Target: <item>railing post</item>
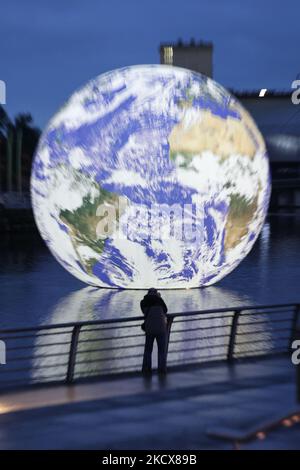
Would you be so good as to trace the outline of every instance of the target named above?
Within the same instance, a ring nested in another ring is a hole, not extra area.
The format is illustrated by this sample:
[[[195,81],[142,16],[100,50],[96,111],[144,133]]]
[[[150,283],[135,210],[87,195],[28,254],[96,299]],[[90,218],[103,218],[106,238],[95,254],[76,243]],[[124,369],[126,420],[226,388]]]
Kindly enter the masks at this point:
[[[174,318],[172,316],[168,316],[167,321],[167,335],[166,352],[166,363],[167,365],[167,360],[169,345],[170,336],[171,332],[171,328],[173,323]]]
[[[73,382],[75,366],[76,362],[76,357],[78,342],[81,326],[82,325],[75,325],[72,332],[72,333],[69,356],[67,373],[66,378],[66,382],[69,384]]]
[[[234,359],[234,354],[235,342],[238,325],[239,316],[241,311],[239,310],[235,310],[233,315],[231,327],[229,342],[228,346],[227,359],[228,362],[232,362]]]
[[[298,325],[299,316],[300,306],[299,304],[296,304],[292,321],[291,329],[290,344],[289,342],[290,349],[296,334],[297,330],[297,326],[299,328],[300,325]]]

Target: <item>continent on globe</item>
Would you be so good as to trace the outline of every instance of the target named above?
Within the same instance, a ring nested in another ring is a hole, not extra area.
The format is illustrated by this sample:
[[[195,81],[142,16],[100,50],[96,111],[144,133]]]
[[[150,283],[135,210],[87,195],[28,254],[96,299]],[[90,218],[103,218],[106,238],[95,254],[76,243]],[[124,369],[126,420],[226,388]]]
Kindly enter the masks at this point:
[[[269,164],[263,139],[250,115],[229,92],[210,79],[197,73],[171,66],[150,65],[127,67],[101,75],[76,92],[53,118],[43,133],[34,160],[31,184],[33,206],[37,225],[51,252],[66,269],[84,282],[100,287],[145,288],[181,288],[205,286],[215,283],[235,268],[249,252],[260,232],[267,210],[270,194]]]
[[[90,193],[83,197],[82,204],[81,206],[73,210],[65,209],[61,209],[59,216],[60,219],[67,229],[71,241],[80,263],[83,270],[89,274],[92,274],[92,268],[98,258],[92,256],[96,254],[101,255],[103,251],[105,243],[104,239],[96,237],[97,227],[99,220],[97,216],[97,209],[102,204],[117,206],[118,202],[118,196],[103,189],[99,185],[98,190],[98,195],[94,198]],[[81,248],[83,249],[81,253]]]

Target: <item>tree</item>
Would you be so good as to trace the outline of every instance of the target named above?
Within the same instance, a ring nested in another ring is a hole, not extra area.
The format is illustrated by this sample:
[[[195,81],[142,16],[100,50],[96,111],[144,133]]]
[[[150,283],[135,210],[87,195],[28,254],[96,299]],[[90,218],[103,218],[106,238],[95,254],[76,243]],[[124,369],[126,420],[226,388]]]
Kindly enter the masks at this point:
[[[4,185],[7,191],[12,191],[14,186],[14,180],[17,184],[17,191],[22,192],[23,187],[29,188],[29,183],[32,160],[40,135],[40,130],[33,125],[33,119],[31,114],[27,113],[20,113],[15,116],[14,120],[10,119],[4,108],[0,105],[0,172],[2,169],[3,176],[0,174],[0,183],[6,173],[6,184]]]
[[[3,107],[3,106],[0,105],[0,134],[2,138],[5,138],[7,130],[7,126],[10,124],[10,120],[6,112]]]

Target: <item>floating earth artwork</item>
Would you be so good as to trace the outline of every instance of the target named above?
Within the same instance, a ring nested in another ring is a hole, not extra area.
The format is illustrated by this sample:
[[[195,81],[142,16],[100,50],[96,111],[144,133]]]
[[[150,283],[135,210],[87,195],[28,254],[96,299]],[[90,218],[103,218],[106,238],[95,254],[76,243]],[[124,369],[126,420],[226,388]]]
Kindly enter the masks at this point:
[[[263,139],[250,115],[230,93],[211,79],[186,69],[160,65],[127,67],[100,75],[74,94],[52,119],[41,137],[33,165],[31,187],[34,214],[41,234],[54,256],[73,275],[91,285],[116,288],[185,288],[205,286],[215,283],[234,269],[249,252],[260,232],[267,210],[270,193],[269,163]]]

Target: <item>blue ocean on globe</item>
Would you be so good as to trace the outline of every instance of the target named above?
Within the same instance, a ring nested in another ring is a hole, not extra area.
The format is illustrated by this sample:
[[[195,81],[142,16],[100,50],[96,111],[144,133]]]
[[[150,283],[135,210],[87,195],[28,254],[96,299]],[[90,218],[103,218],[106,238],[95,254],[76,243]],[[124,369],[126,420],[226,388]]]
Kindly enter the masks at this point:
[[[52,119],[43,133],[35,157],[32,171],[31,190],[35,218],[41,234],[54,256],[73,275],[90,285],[114,288],[184,288],[205,286],[215,283],[235,268],[250,251],[263,225],[270,197],[270,179],[268,158],[263,138],[249,114],[230,93],[211,79],[186,69],[161,65],[130,66],[106,73],[89,82],[71,97]]]

